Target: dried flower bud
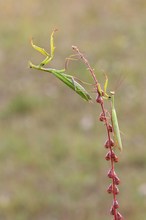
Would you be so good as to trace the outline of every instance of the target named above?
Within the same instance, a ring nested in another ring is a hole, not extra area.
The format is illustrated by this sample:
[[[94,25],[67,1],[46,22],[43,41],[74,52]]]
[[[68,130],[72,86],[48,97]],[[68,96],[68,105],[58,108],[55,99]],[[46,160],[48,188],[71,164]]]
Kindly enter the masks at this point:
[[[118,162],[119,160],[119,158],[115,155],[114,159],[113,157],[114,162]]]
[[[113,132],[113,128],[111,124],[109,124],[108,127],[109,132]]]
[[[100,122],[101,121],[105,121],[106,119],[106,118],[103,112],[102,112],[99,117]]]
[[[118,212],[117,215],[117,220],[124,220],[123,216]]]
[[[110,148],[111,144],[110,146],[110,142],[111,141],[107,140],[104,145],[106,149],[107,148]]]
[[[110,195],[113,191],[113,186],[114,185],[110,184],[107,190],[107,191]]]
[[[112,150],[111,156],[112,160],[115,156],[115,154]]]
[[[103,99],[98,93],[97,99],[96,97],[96,102],[100,104],[103,104]]]
[[[111,147],[115,146],[114,145],[114,142],[111,138],[110,142],[111,140]]]
[[[110,178],[115,178],[116,175],[114,171],[112,170],[114,169],[110,169],[108,172],[107,176]]]
[[[120,184],[120,180],[115,174],[114,181],[115,179],[115,184],[118,185]]]
[[[106,154],[105,158],[108,162],[111,158],[111,152],[110,151]]]
[[[111,157],[112,158],[114,162],[118,162],[118,158],[112,150]]]
[[[112,139],[106,141],[104,146],[106,147],[104,148],[109,148],[115,145],[114,144],[114,143]]]
[[[117,200],[113,202],[113,207],[116,209],[120,208],[119,207],[118,201]]]
[[[110,214],[113,215],[114,215],[115,210],[113,206],[112,206],[110,210]]]
[[[115,186],[114,189],[114,194],[117,194],[115,195],[119,194],[119,190],[117,186]]]

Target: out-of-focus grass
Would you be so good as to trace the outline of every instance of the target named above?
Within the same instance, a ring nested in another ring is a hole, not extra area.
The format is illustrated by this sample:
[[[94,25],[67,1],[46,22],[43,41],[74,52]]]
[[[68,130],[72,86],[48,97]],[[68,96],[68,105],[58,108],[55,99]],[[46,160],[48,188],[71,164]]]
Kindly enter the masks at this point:
[[[0,3],[1,8],[0,63],[1,68],[0,81],[0,178],[0,219],[9,220],[24,220],[28,219],[43,220],[68,220],[78,219],[82,220],[95,219],[110,219],[108,212],[111,202],[111,197],[105,193],[109,182],[105,175],[108,170],[108,164],[104,161],[105,151],[103,145],[106,138],[104,134],[104,126],[97,121],[100,110],[95,104],[88,104],[58,81],[48,74],[28,69],[28,59],[38,63],[41,58],[30,46],[29,39],[33,36],[36,42],[46,48],[49,48],[49,36],[53,28],[57,27],[60,31],[55,35],[56,49],[56,57],[51,66],[61,69],[64,65],[64,59],[72,53],[71,46],[76,44],[85,53],[94,68],[101,83],[105,80],[101,72],[102,68],[108,73],[110,90],[116,88],[120,75],[125,79],[116,92],[116,105],[121,129],[125,134],[123,138],[124,152],[120,155],[120,163],[117,164],[116,168],[121,180],[119,200],[122,212],[127,220],[145,220],[146,194],[146,170],[145,111],[146,105],[144,101],[146,92],[145,62],[146,52],[146,2],[142,0],[107,1],[105,5],[102,1],[73,1],[69,2],[53,0],[54,1],[27,0],[19,2],[8,0]],[[74,62],[69,65],[68,72],[80,77],[84,80],[92,82],[87,70],[82,64]]]

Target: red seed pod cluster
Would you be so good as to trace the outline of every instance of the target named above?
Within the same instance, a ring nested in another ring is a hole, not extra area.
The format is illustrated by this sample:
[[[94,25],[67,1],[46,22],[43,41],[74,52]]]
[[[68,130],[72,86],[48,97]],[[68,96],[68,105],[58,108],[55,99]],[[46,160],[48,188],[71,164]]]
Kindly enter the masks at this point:
[[[106,148],[110,148],[114,146],[114,142],[111,138],[110,140],[107,140],[104,145],[105,147]]]
[[[110,135],[108,135],[108,139],[106,140],[105,145],[104,145],[107,150],[108,148],[108,152],[106,154],[105,158],[107,161],[111,161],[111,167],[107,174],[107,175],[112,181],[112,182],[107,189],[107,191],[109,194],[113,194],[113,203],[110,210],[110,214],[114,216],[114,220],[123,220],[123,218],[119,212],[118,211],[119,206],[118,202],[115,196],[119,194],[119,190],[117,186],[120,184],[120,180],[116,173],[114,169],[114,163],[116,163],[118,162],[118,158],[114,151],[113,145],[114,147],[114,142],[110,137]],[[107,134],[110,134],[112,128],[113,127],[108,125],[108,127],[107,129],[109,133]]]
[[[113,207],[116,209],[120,208],[119,207],[118,201],[116,199],[113,203]]]
[[[109,194],[114,193],[116,195],[120,194],[119,193],[119,190],[117,186],[115,185],[113,188],[113,184],[110,184],[107,189],[107,191]]]
[[[106,120],[106,118],[104,114],[102,113],[104,112],[102,112],[99,117],[99,119],[101,122]]]
[[[114,152],[112,151],[113,152],[109,151],[106,155],[105,158],[107,161],[112,160],[115,162],[118,162],[118,158]],[[107,147],[108,145],[109,147],[109,143],[105,143],[106,149]]]
[[[100,104],[102,109],[102,111],[99,116],[99,121],[103,122],[105,124],[107,131],[107,135],[108,137],[106,141],[105,142],[104,147],[109,150],[108,151],[105,157],[106,161],[110,161],[111,167],[107,174],[108,178],[112,179],[111,180],[111,183],[107,189],[107,191],[108,193],[113,195],[113,203],[110,210],[110,214],[114,216],[114,220],[123,220],[123,219],[122,215],[118,212],[119,205],[117,200],[116,197],[119,193],[119,190],[117,186],[120,184],[120,180],[116,173],[114,168],[114,164],[118,162],[119,160],[117,156],[114,151],[114,148],[115,144],[111,137],[113,131],[113,127],[109,122],[109,120],[106,114],[108,112],[104,109],[104,105],[102,96],[99,94],[98,93],[96,100],[96,102]]]
[[[114,152],[112,150],[111,157],[114,162],[118,162],[118,158]]]
[[[113,204],[110,209],[110,214],[115,216],[116,218],[113,219],[116,220],[114,219],[118,220],[124,220],[123,216],[116,210],[120,207],[119,206],[118,202],[116,199],[113,203]]]

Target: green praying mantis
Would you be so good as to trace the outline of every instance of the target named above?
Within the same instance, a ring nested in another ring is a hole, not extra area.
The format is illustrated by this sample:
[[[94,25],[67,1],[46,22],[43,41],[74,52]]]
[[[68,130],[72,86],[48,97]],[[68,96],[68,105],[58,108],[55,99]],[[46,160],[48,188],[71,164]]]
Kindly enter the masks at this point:
[[[39,65],[35,65],[31,63],[33,62],[29,62],[30,68],[34,68],[35,69],[44,71],[52,74],[62,81],[64,83],[82,97],[83,99],[87,101],[91,101],[92,99],[88,92],[85,89],[82,85],[77,82],[76,78],[71,75],[69,75],[65,73],[66,71],[65,69],[57,70],[59,69],[50,68],[46,68],[43,66],[51,62],[54,56],[55,47],[54,44],[54,33],[57,31],[55,30],[54,30],[51,35],[50,40],[50,54],[44,49],[38,46],[36,46],[33,42],[33,40],[31,40],[31,43],[32,47],[46,57],[45,58]],[[106,92],[108,84],[108,79],[106,74],[105,76],[106,78],[104,86],[104,92],[101,88],[100,84],[98,83],[97,85],[98,91],[101,97],[103,97],[103,98],[111,101],[111,109],[112,107],[111,114],[111,118],[113,129],[114,139],[115,145],[121,152],[122,148],[122,144],[119,126],[114,102],[114,98],[115,92],[110,92],[110,94],[109,96]]]

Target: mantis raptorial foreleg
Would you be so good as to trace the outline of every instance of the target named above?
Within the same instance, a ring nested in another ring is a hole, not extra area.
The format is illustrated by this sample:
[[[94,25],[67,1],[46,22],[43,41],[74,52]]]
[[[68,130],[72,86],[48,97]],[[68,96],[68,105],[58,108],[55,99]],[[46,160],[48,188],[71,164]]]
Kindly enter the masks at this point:
[[[31,40],[31,44],[33,48],[45,56],[47,57],[39,64],[40,67],[45,65],[47,64],[53,59],[54,55],[55,48],[54,43],[54,34],[57,30],[56,28],[52,33],[50,39],[50,55],[49,53],[44,50],[46,49],[36,46],[33,42],[33,40]]]
[[[77,82],[73,76],[65,74],[65,69],[61,69],[59,70],[51,68],[46,68],[43,66],[47,64],[53,59],[54,55],[55,48],[54,43],[54,34],[56,30],[54,30],[51,35],[50,42],[50,54],[47,52],[42,48],[35,45],[34,44],[32,40],[31,43],[31,44],[33,48],[45,56],[47,57],[38,65],[35,65],[30,62],[29,63],[30,67],[35,69],[40,70],[51,73],[54,75],[69,87],[72,89],[81,96],[84,100],[89,101],[92,99],[90,95],[88,93],[84,88],[84,87]]]

